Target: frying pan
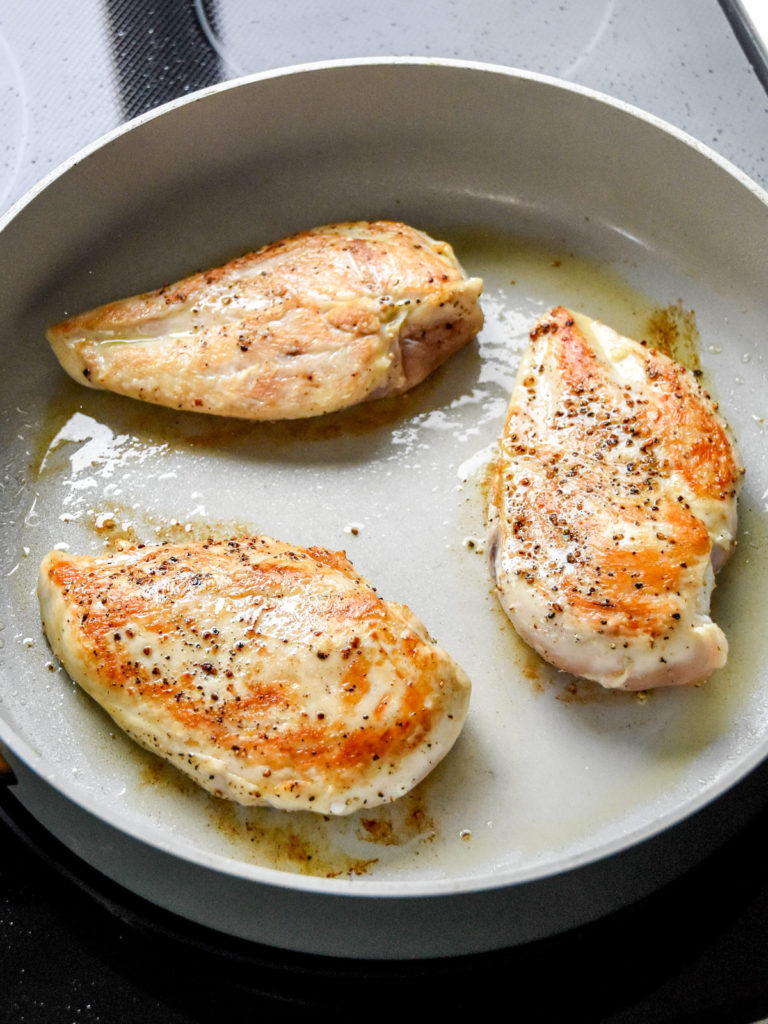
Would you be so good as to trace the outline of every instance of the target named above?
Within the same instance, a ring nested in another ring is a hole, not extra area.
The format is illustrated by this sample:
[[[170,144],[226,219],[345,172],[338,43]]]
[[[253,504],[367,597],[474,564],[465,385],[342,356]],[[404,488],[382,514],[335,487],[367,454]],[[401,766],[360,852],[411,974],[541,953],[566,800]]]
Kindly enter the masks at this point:
[[[759,188],[708,149],[651,116],[583,88],[503,67],[407,58],[332,62],[269,72],[206,89],[132,122],[70,160],[11,209],[0,230],[2,389],[2,578],[0,736],[20,800],[49,830],[92,866],[153,903],[225,933],[295,951],[366,958],[412,958],[464,954],[521,943],[586,922],[655,890],[713,849],[761,804],[768,739],[768,640],[763,611],[768,597],[766,387],[768,203]],[[206,795],[124,737],[59,668],[41,632],[34,590],[39,561],[52,546],[97,553],[118,543],[245,531],[344,550],[385,598],[407,603],[474,681],[470,715],[455,749],[414,793],[384,808],[342,820],[231,806]],[[485,476],[527,330],[537,315],[556,303],[574,306],[628,334],[664,344],[700,370],[737,436],[748,474],[740,501],[740,546],[720,575],[712,610],[730,640],[729,664],[702,687],[634,695],[610,693],[546,667],[520,643],[495,602],[483,548]],[[409,395],[299,424],[248,424],[174,412],[79,386],[63,374],[43,339],[46,325],[92,305],[156,286],[318,223],[377,217],[404,220],[452,242],[467,271],[483,277],[486,324],[479,338]]]

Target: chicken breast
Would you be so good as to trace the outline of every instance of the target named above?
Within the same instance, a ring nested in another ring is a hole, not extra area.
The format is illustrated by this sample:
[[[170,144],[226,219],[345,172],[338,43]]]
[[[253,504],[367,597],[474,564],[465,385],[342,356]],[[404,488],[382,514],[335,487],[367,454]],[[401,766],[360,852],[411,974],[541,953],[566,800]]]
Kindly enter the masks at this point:
[[[715,573],[735,545],[737,495],[744,470],[727,426],[693,374],[664,355],[618,334],[606,325],[557,307],[536,323],[519,370],[499,448],[489,502],[489,552],[499,599],[521,637],[554,666],[610,687],[633,690],[701,682],[727,661],[727,639],[708,614]]]
[[[382,601],[341,552],[293,547],[265,537],[245,537],[199,543],[140,546],[102,557],[74,556],[53,550],[40,569],[39,596],[45,635],[69,674],[141,745],[167,759],[211,793],[243,803],[337,815],[391,801],[409,791],[442,759],[457,739],[467,712],[470,681],[452,659],[429,638],[423,625],[405,606]]]
[[[399,222],[338,223],[299,234],[158,290],[101,306],[51,327],[46,335],[63,368],[78,382],[172,408],[254,420],[293,419],[327,413],[384,396],[397,395],[417,385],[451,355],[474,338],[483,323],[478,298],[483,284],[479,278],[467,279],[450,246]]]

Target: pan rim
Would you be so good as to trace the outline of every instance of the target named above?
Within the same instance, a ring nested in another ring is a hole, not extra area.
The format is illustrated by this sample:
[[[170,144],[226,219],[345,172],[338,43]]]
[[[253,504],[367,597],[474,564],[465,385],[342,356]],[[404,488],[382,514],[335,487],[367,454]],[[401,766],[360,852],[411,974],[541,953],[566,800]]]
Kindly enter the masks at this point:
[[[735,178],[768,207],[768,192],[734,163],[691,134],[643,108],[596,89],[553,76],[520,68],[487,62],[456,59],[409,56],[380,57],[376,56],[300,63],[248,74],[210,85],[162,104],[114,127],[79,149],[42,177],[13,202],[0,218],[0,233],[42,192],[73,167],[84,161],[93,153],[121,137],[177,109],[203,101],[212,96],[272,80],[336,70],[399,66],[403,67],[452,69],[479,72],[543,85],[584,97],[640,120],[669,135],[714,163]]]

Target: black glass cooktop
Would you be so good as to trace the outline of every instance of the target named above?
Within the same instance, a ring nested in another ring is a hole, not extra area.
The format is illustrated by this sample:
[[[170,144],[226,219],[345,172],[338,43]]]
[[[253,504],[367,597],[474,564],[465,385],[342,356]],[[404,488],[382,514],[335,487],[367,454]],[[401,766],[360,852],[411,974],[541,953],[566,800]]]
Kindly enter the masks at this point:
[[[192,924],[144,902],[81,862],[31,818],[7,789],[1,790],[0,933],[3,942],[0,1021],[29,1023],[110,1021],[173,1024],[255,1018],[265,1012],[274,1020],[294,1020],[319,1011],[345,1019],[414,1019],[496,1012],[494,1005],[524,1022],[597,1021],[624,1024],[655,1022],[756,1022],[768,1014],[768,878],[764,869],[764,837],[768,832],[768,809],[757,816],[742,833],[679,881],[595,924],[510,950],[459,958],[399,963],[344,960],[284,952],[236,940]]]

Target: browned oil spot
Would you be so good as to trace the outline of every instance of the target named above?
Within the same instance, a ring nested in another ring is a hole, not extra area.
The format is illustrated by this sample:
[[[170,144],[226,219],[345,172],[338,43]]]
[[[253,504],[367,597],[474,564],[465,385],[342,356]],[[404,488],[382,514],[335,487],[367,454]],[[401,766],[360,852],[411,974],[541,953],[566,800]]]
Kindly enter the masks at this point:
[[[537,653],[530,648],[524,646],[521,648],[519,664],[521,673],[524,679],[533,684],[535,690],[539,692],[543,692],[545,687],[547,672],[547,668],[546,664]]]
[[[352,867],[352,868],[344,873],[349,874],[361,875],[366,873],[370,867],[377,863],[377,859],[374,858],[369,860],[358,860]],[[335,877],[330,875],[326,877]]]
[[[348,833],[347,819],[339,819],[304,811],[288,812],[271,808],[247,807],[207,793],[190,777],[162,758],[136,747],[140,781],[144,785],[169,789],[190,801],[190,810],[201,808],[210,827],[231,844],[235,856],[247,862],[268,868],[317,877],[337,878],[367,874],[378,862],[378,857],[353,857],[342,848],[343,836]],[[433,842],[437,835],[436,823],[427,806],[431,775],[412,791],[395,801],[348,819],[359,840],[383,847],[401,847],[414,842]]]
[[[246,524],[235,521],[220,522],[198,519],[177,520],[171,517],[154,516],[146,512],[137,513],[135,509],[115,503],[103,506],[97,504],[90,510],[87,518],[83,517],[80,521],[102,540],[107,551],[115,551],[127,545],[202,542],[212,538],[228,538],[236,536],[250,536],[256,532],[252,523]]]
[[[140,759],[139,778],[141,785],[167,788],[186,797],[195,797],[200,790],[196,783],[188,776],[157,755],[144,751],[141,747],[136,747],[135,752]]]
[[[334,878],[365,875],[377,862],[377,858],[361,858],[350,856],[338,846],[333,837],[333,819],[308,812],[286,812],[269,808],[245,807],[231,801],[211,795],[196,784],[194,780],[164,760],[137,748],[136,754],[140,764],[139,779],[143,785],[173,790],[190,802],[190,813],[195,814],[201,809],[208,825],[231,844],[234,856],[246,862],[267,868],[316,877]]]
[[[526,643],[520,637],[501,606],[493,590],[491,592],[490,608],[499,620],[499,644],[503,644],[507,647],[506,661],[527,682],[532,685],[536,692],[544,692],[552,674],[555,670],[550,666]]]
[[[425,838],[432,842],[436,837],[437,831],[435,820],[426,812],[426,809],[420,806],[411,807],[405,820],[406,834],[410,834],[414,838]]]
[[[429,783],[429,779],[393,803],[381,806],[359,818],[358,837],[365,841],[385,846],[403,846],[416,840],[433,841],[437,833],[436,824],[426,808],[426,792]]]
[[[142,783],[148,785],[157,785],[161,780],[165,781],[166,769],[166,765],[154,757],[152,760],[143,765],[140,771],[140,778]]]
[[[377,819],[362,818],[360,824],[365,834],[364,838],[368,838],[372,841],[384,845],[389,845],[397,842],[393,835],[393,826],[391,821],[385,821]]]
[[[679,299],[677,303],[656,309],[648,315],[644,336],[650,346],[659,350],[691,370],[700,370],[700,337],[694,311],[685,309]]]
[[[221,810],[230,816],[230,823],[236,819],[251,843],[257,848],[260,863],[278,869],[296,872],[317,877],[337,878],[351,875],[360,876],[367,873],[377,862],[377,858],[362,858],[350,856],[333,839],[332,819],[302,811],[297,814],[251,808],[232,817],[233,805],[225,805]],[[230,837],[237,843],[239,838],[237,827]]]
[[[376,862],[376,858],[358,858],[350,856],[335,843],[329,827],[331,819],[305,812],[292,812],[276,811],[269,808],[245,808],[226,800],[210,798],[209,816],[213,827],[230,841],[237,855],[263,867],[315,877],[333,878],[366,874]]]

